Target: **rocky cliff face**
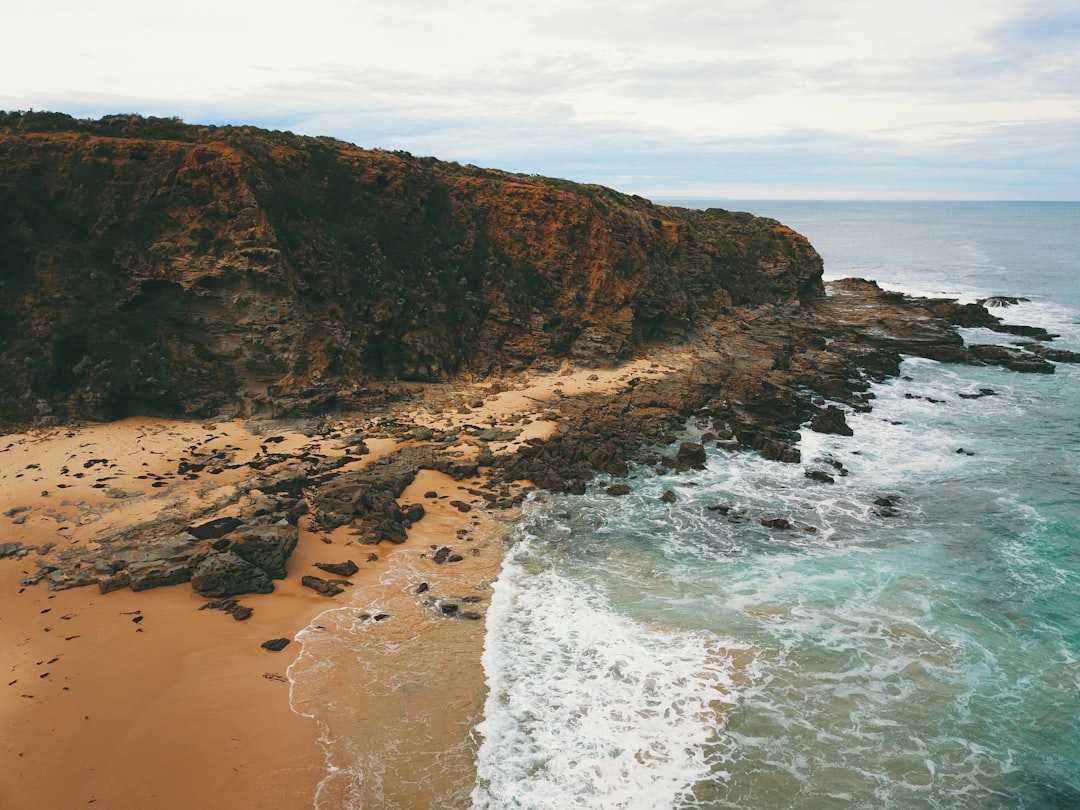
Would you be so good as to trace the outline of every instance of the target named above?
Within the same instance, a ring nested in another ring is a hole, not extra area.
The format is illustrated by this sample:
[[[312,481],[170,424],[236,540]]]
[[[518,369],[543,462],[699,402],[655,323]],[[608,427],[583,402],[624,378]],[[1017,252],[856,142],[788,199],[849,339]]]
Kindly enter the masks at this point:
[[[354,405],[386,380],[439,381],[463,373],[483,375],[568,359],[587,364],[610,364],[653,342],[687,338],[734,309],[812,299],[823,294],[820,257],[804,238],[775,221],[717,210],[695,211],[660,206],[601,187],[481,169],[254,128],[194,128],[174,120],[113,116],[92,123],[57,114],[0,114],[0,375],[0,420],[10,424],[35,419],[114,418],[133,413],[202,416],[223,412],[270,414]]]

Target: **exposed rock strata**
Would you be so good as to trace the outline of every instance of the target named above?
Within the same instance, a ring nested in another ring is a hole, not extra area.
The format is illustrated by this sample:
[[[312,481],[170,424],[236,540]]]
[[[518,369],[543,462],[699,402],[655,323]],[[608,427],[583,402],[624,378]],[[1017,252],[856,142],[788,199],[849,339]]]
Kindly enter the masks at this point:
[[[284,575],[302,516],[321,532],[349,525],[358,543],[402,542],[425,508],[398,500],[420,469],[436,469],[460,480],[485,472],[488,486],[468,491],[484,506],[510,505],[508,482],[526,480],[555,491],[581,492],[593,476],[624,477],[639,463],[689,471],[704,464],[704,436],[790,464],[799,462],[798,429],[850,434],[844,413],[872,407],[871,382],[899,373],[902,355],[1047,373],[1080,357],[1045,345],[1052,335],[1003,324],[982,305],[908,298],[855,278],[822,286],[820,259],[805,239],[774,221],[729,212],[671,209],[598,187],[476,169],[286,134],[120,118],[88,123],[45,117],[0,118],[0,198],[13,215],[4,226],[5,292],[0,311],[0,418],[11,423],[120,415],[360,410],[369,429],[339,436],[344,456],[283,452],[272,435],[249,463],[250,482],[226,508],[166,517],[97,537],[92,548],[38,549],[40,574],[53,587],[146,588],[185,582],[224,606],[237,594],[268,591]],[[599,368],[633,356],[663,359],[662,371],[630,377],[615,388],[536,403],[557,426],[546,438],[522,438],[523,423],[438,429],[404,415],[449,388],[488,379],[487,396],[507,389],[506,376],[521,369],[556,373],[562,363]],[[187,477],[236,467],[227,452],[185,457],[175,474]],[[374,433],[408,443],[407,449],[359,469],[342,469],[366,454]],[[1023,341],[967,347],[956,327],[989,329]],[[349,581],[306,576],[303,583],[326,595],[339,593]],[[31,549],[4,543],[0,556],[25,557]],[[321,565],[329,573],[348,577],[352,562]],[[843,468],[806,474],[827,484]],[[452,562],[449,547],[436,553],[434,562]],[[683,442],[688,424],[703,440]]]
[[[806,240],[775,221],[724,211],[693,211],[660,206],[604,188],[488,170],[252,128],[196,128],[168,120],[115,116],[89,123],[54,114],[0,114],[0,247],[6,271],[0,305],[1,420],[28,421],[38,417],[109,419],[132,413],[198,417],[232,409],[256,415],[359,405],[386,380],[444,381],[464,372],[487,375],[566,357],[580,363],[610,364],[659,339],[679,339],[731,308],[820,295],[821,260]]]

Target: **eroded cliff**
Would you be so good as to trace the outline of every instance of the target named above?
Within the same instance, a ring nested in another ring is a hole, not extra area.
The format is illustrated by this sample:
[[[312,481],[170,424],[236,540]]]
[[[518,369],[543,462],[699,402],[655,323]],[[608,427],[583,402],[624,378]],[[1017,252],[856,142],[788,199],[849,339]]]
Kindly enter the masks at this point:
[[[82,122],[60,114],[0,115],[0,255],[3,291],[0,301],[0,420],[10,424],[40,418],[112,418],[135,413],[164,415],[273,414],[355,405],[385,380],[438,381],[463,373],[486,375],[569,359],[585,364],[608,365],[655,341],[684,340],[734,309],[820,297],[822,261],[807,240],[779,223],[744,214],[663,207],[601,187],[489,170],[253,128],[187,126],[175,120],[117,116]]]

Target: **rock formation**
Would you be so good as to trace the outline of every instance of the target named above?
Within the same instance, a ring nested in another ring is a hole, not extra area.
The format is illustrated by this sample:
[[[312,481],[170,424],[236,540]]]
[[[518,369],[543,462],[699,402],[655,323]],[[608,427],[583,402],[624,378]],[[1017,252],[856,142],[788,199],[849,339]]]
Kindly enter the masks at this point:
[[[0,307],[0,420],[24,422],[39,417],[110,419],[133,413],[201,417],[232,409],[245,414],[273,414],[354,405],[385,380],[443,381],[463,372],[485,375],[563,357],[607,365],[658,339],[683,338],[696,326],[730,309],[821,295],[821,260],[805,239],[779,223],[738,213],[668,208],[597,186],[495,171],[253,128],[187,126],[171,119],[110,116],[94,122],[51,113],[0,114],[0,248],[5,269]]]
[[[486,470],[485,504],[509,505],[508,482],[525,480],[554,491],[581,492],[592,476],[622,477],[639,463],[687,471],[703,466],[708,439],[789,463],[799,463],[798,429],[850,435],[845,412],[871,408],[870,383],[898,373],[903,354],[1045,373],[1080,356],[1046,346],[1052,335],[1003,323],[983,305],[904,297],[857,278],[823,285],[821,259],[804,238],[777,222],[739,213],[671,208],[595,186],[500,172],[247,127],[191,127],[174,120],[111,116],[95,122],[40,114],[0,114],[0,261],[4,262],[0,300],[0,424],[11,426],[139,414],[181,416],[316,414],[351,410],[385,415],[368,423],[409,446],[361,470],[340,468],[368,452],[365,432],[340,437],[347,454],[334,458],[274,451],[269,436],[229,514],[191,513],[95,537],[94,548],[37,549],[42,577],[55,589],[96,583],[102,591],[186,582],[224,606],[234,594],[269,591],[284,572],[304,514],[320,532],[351,524],[360,543],[401,542],[425,508],[397,502],[420,469],[436,469],[461,480]],[[629,358],[675,356],[665,372],[631,378],[615,391],[567,396],[549,404],[554,433],[515,442],[521,426],[473,425],[446,432],[414,424],[392,403],[436,383],[488,380],[496,392],[504,375],[527,369],[556,372],[562,363],[601,368]],[[185,476],[229,468],[228,455],[191,453],[176,470]],[[986,327],[1015,343],[966,346],[957,327]],[[306,576],[303,583],[325,595],[339,593],[349,581]],[[323,571],[348,577],[356,563],[321,563]],[[31,549],[6,542],[0,557],[28,555]],[[847,471],[806,470],[824,484]],[[435,553],[435,563],[455,561],[447,546]],[[686,442],[687,424],[702,438]]]

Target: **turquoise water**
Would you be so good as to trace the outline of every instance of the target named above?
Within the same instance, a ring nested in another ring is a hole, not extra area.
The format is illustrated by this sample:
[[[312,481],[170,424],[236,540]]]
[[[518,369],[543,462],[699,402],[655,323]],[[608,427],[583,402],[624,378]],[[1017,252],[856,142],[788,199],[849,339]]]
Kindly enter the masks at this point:
[[[475,808],[1064,808],[1080,806],[1080,366],[1059,365],[1055,375],[1033,375],[907,359],[902,378],[876,386],[873,412],[848,416],[856,435],[846,438],[802,432],[802,465],[781,465],[750,454],[711,449],[706,471],[681,475],[635,470],[630,495],[613,499],[596,486],[583,496],[546,496],[529,505],[494,591],[483,661],[490,691],[480,727]],[[1055,345],[1080,351],[1080,204],[899,203],[772,203],[716,204],[775,217],[807,235],[826,261],[826,279],[861,274],[892,288],[970,300],[991,295],[1024,295],[1033,300],[998,312],[1011,322],[1042,325],[1062,335]],[[833,485],[805,477],[811,468],[834,473]],[[1006,337],[972,329],[970,340],[1002,342]],[[792,529],[766,528],[762,519],[786,518]],[[678,495],[672,505],[659,499],[667,489]]]

